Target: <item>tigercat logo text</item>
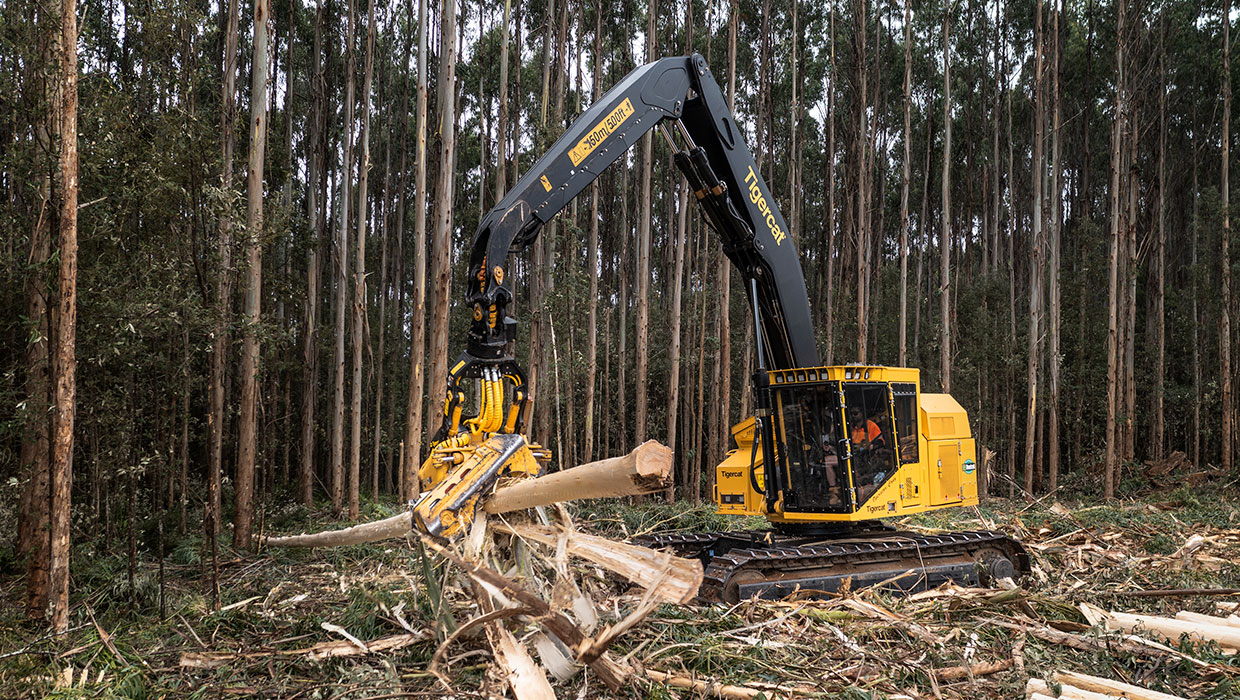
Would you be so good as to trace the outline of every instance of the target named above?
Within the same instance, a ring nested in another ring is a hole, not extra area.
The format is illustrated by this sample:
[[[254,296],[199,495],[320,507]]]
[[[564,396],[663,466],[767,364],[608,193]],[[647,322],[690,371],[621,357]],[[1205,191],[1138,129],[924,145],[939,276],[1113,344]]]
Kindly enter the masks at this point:
[[[626,98],[602,120],[583,138],[576,145],[569,153],[570,159],[574,166],[578,166],[588,156],[634,113],[634,109],[630,99]]]
[[[725,478],[739,478],[743,475],[743,471],[733,471],[723,470],[721,475]]]
[[[750,201],[757,206],[764,217],[775,243],[779,246],[787,235],[776,222],[773,210],[765,197],[760,190],[757,177],[751,165],[745,180],[748,185]]]

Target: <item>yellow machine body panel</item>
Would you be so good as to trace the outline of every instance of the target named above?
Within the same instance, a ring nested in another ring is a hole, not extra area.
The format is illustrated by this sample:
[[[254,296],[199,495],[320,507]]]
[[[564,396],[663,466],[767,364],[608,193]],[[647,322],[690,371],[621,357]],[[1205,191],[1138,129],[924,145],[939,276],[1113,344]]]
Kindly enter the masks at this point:
[[[776,435],[780,490],[769,502],[766,493],[766,467],[754,416],[733,426],[735,447],[716,468],[714,498],[721,515],[761,515],[776,523],[851,522],[906,515],[978,502],[975,446],[966,411],[949,394],[921,394],[919,369],[849,365],[769,372],[773,402],[769,420]]]

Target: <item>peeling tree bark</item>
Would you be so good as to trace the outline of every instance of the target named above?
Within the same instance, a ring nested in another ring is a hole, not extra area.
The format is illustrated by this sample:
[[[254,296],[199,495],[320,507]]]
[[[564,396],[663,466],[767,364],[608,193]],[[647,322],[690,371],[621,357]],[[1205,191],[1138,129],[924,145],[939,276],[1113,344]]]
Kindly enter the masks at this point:
[[[58,314],[56,318],[55,413],[52,448],[50,495],[50,589],[52,628],[57,634],[68,631],[69,593],[70,517],[76,398],[76,334],[78,170],[77,129],[78,81],[76,0],[62,0],[61,17],[60,134],[59,161],[60,181],[59,244],[60,250]]]

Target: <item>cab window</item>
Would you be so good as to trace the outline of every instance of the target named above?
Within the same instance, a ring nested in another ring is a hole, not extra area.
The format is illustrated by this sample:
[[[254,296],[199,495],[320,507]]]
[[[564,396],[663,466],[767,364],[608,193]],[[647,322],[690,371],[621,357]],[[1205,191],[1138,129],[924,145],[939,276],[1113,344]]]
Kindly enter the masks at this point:
[[[857,490],[857,502],[863,503],[896,472],[895,443],[891,414],[888,384],[850,383],[845,382],[844,393],[846,416],[846,431],[849,438],[854,486]]]
[[[904,464],[919,462],[918,421],[918,413],[916,395],[916,385],[909,383],[892,383],[892,389],[894,404],[895,428],[900,460]]]

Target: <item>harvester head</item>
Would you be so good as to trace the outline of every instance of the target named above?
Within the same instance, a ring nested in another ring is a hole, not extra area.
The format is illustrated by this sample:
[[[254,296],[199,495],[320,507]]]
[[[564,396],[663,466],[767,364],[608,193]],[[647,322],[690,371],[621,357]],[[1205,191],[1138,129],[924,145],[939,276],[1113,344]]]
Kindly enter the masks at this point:
[[[532,402],[526,395],[523,374],[514,362],[483,363],[463,355],[449,373],[447,395],[444,406],[444,421],[419,472],[422,495],[412,506],[412,519],[415,527],[434,537],[452,540],[467,532],[482,498],[492,493],[502,477],[511,476],[522,478],[538,476],[551,457],[546,449],[529,441],[519,432]],[[467,379],[474,379],[479,408],[477,415],[464,417],[466,390],[461,382]]]

